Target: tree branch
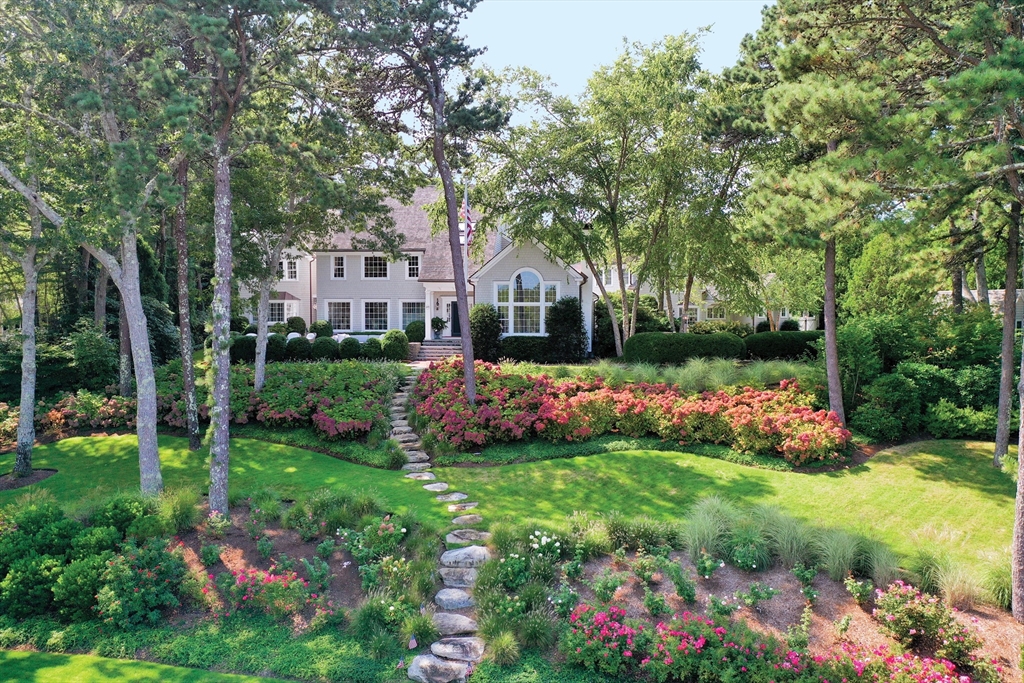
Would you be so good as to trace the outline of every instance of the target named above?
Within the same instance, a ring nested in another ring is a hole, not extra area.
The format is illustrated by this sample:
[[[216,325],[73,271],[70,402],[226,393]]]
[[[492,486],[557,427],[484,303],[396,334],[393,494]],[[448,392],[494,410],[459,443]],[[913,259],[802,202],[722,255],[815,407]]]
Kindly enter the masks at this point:
[[[28,202],[39,210],[41,214],[57,227],[63,226],[65,220],[41,197],[18,178],[7,166],[3,161],[0,161],[0,177],[4,178],[10,186],[22,195]]]

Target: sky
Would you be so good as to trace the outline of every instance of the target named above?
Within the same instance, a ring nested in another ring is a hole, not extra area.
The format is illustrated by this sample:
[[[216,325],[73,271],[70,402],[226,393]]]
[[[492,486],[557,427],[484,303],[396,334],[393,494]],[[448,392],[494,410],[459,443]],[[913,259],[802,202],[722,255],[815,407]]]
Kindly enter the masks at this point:
[[[480,62],[497,70],[511,66],[527,66],[553,79],[558,94],[572,96],[581,94],[589,77],[598,66],[612,63],[622,50],[623,37],[632,42],[650,43],[664,37],[709,26],[712,32],[703,39],[702,67],[711,71],[735,64],[742,36],[757,30],[760,24],[760,11],[769,0],[483,0],[461,27],[470,46],[488,48]]]

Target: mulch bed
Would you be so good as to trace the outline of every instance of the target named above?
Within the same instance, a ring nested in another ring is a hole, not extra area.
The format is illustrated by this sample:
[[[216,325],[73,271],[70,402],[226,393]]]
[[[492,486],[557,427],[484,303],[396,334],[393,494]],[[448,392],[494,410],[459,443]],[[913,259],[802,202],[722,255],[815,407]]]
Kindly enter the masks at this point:
[[[4,491],[13,490],[29,486],[44,480],[57,473],[57,469],[34,469],[30,475],[26,477],[16,477],[11,473],[0,476],[0,491]]]
[[[746,592],[753,581],[766,584],[781,592],[753,609],[744,606],[733,615],[732,620],[741,620],[754,630],[783,640],[789,626],[799,624],[805,603],[799,582],[791,572],[781,567],[762,572],[747,572],[728,565],[715,571],[710,580],[698,579],[697,584],[697,602],[689,606],[675,595],[673,584],[665,577],[651,587],[665,596],[673,613],[692,612],[706,615],[709,595],[731,598],[736,592]],[[820,572],[812,585],[819,592],[810,629],[810,650],[813,655],[824,654],[842,643],[833,623],[847,615],[852,617],[844,640],[869,649],[884,645],[895,648],[896,642],[882,634],[871,614],[872,605],[858,606],[842,583],[830,580],[826,574]],[[1007,683],[1021,681],[1019,663],[1021,648],[1024,643],[1024,625],[1015,621],[1009,613],[989,606],[978,606],[973,609],[957,613],[959,619],[977,629],[984,643],[979,653],[985,659],[996,659],[1003,670],[1003,680]],[[643,604],[644,594],[641,583],[630,573],[630,580],[615,594],[615,604],[625,609],[628,617],[654,623]],[[610,566],[616,572],[629,572],[628,566],[614,566],[612,558],[607,556],[588,562],[584,568],[585,579],[590,580]],[[685,571],[696,577],[696,571],[686,554],[675,552],[670,557],[681,562]],[[584,600],[594,600],[593,591],[584,583],[577,582],[574,586]],[[926,657],[933,653],[921,651],[916,653]]]

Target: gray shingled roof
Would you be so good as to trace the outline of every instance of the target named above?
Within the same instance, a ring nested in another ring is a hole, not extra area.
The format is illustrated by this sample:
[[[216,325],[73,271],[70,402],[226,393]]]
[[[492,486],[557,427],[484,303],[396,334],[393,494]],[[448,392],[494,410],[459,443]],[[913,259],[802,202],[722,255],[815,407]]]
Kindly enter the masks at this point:
[[[404,205],[393,199],[384,200],[391,207],[396,231],[406,237],[402,249],[408,251],[423,251],[424,255],[421,267],[419,281],[454,281],[454,274],[447,232],[432,236],[430,222],[424,207],[437,201],[441,190],[435,186],[415,189],[410,205]],[[359,237],[349,232],[335,234],[331,242],[331,251],[364,251],[353,247],[353,237]],[[484,262],[494,254],[494,240],[492,235],[487,235],[487,242],[484,246]],[[468,267],[468,274],[479,268],[480,264],[471,261]],[[479,217],[473,212],[474,219]]]

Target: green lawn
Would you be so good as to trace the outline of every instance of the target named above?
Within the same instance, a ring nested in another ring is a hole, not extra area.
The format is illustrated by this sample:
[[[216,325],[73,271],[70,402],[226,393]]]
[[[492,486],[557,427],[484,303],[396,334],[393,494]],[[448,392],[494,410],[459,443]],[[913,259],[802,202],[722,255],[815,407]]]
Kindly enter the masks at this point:
[[[416,508],[423,517],[440,521],[446,519],[443,507],[433,501],[433,495],[422,489],[422,483],[404,478],[400,472],[376,469],[345,462],[329,456],[298,448],[248,439],[232,439],[230,486],[233,494],[268,486],[276,488],[286,497],[294,497],[323,486],[360,490],[373,489],[381,493],[396,512]],[[50,490],[69,510],[88,506],[117,491],[138,489],[139,483],[137,440],[134,435],[100,437],[76,437],[37,447],[32,458],[34,467],[58,469],[58,473],[30,488]],[[161,463],[165,487],[177,487],[191,485],[205,488],[208,484],[208,452],[189,453],[186,438],[159,436]],[[0,493],[0,506],[10,502],[26,491],[17,489]],[[0,472],[12,470],[14,453],[0,455]]]
[[[0,651],[0,680],[42,683],[95,683],[115,681],[154,681],[165,683],[257,683],[280,680],[247,676],[216,673],[194,669],[175,667],[139,661],[110,659],[91,655],[67,655],[20,651]]]
[[[957,441],[930,441],[906,445],[881,453],[862,466],[842,471],[807,474],[756,469],[688,453],[643,451],[613,453],[490,468],[449,468],[437,470],[437,476],[482,502],[478,511],[491,521],[507,515],[518,519],[557,520],[578,509],[599,512],[613,510],[660,519],[678,518],[699,496],[716,493],[743,504],[773,503],[813,525],[843,527],[886,542],[899,552],[908,553],[918,544],[930,539],[938,540],[957,559],[971,563],[992,558],[1011,543],[1015,486],[1007,475],[991,467],[991,444]]]

